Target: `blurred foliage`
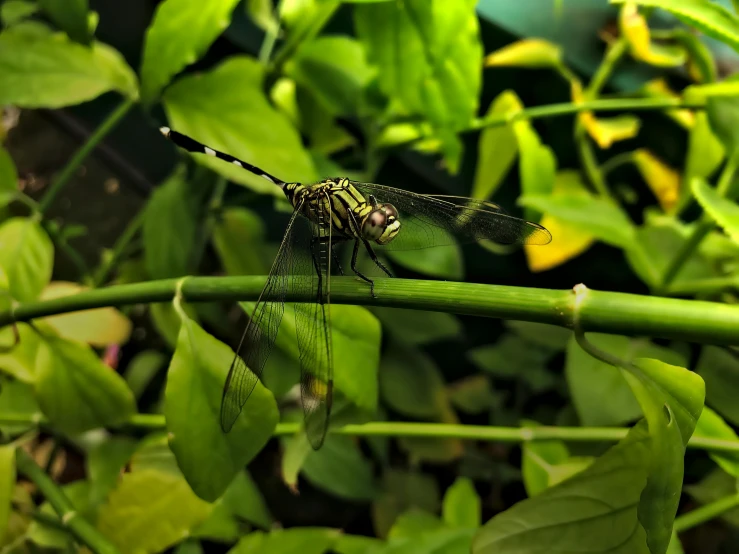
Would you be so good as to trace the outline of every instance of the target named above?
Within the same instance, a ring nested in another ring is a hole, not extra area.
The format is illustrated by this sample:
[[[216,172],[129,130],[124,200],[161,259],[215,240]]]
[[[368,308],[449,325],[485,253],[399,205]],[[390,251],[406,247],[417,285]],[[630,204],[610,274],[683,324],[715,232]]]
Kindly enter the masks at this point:
[[[219,401],[238,332],[254,303],[186,305],[179,296],[172,302],[122,309],[106,306],[0,328],[0,553],[65,551],[85,546],[94,551],[194,553],[226,548],[231,552],[344,554],[580,551],[664,554],[683,551],[678,533],[714,518],[739,526],[737,482],[739,475],[739,361],[735,349],[612,335],[577,336],[570,329],[513,320],[500,327],[454,316],[391,307],[332,306],[336,399],[333,427],[379,421],[386,434],[332,433],[318,452],[298,432],[296,310],[289,304],[267,370],[229,435],[219,430]],[[591,77],[574,71],[561,44],[529,36],[490,50],[472,0],[244,0],[162,0],[146,30],[138,72],[115,48],[95,38],[99,17],[84,0],[6,0],[0,4],[0,106],[53,109],[70,107],[105,95],[121,102],[38,198],[23,187],[13,157],[0,145],[0,311],[9,312],[17,304],[57,300],[84,290],[199,274],[262,275],[268,271],[279,241],[276,231],[290,207],[277,188],[231,164],[206,156],[187,157],[156,189],[119,239],[92,261],[76,252],[88,229],[48,218],[47,208],[100,140],[133,108],[219,150],[256,164],[283,179],[306,182],[338,174],[365,181],[424,181],[392,164],[395,155],[423,167],[425,175],[471,179],[454,192],[483,200],[516,198],[524,216],[549,228],[555,238],[547,247],[525,247],[524,258],[487,243],[473,252],[459,246],[390,254],[383,258],[399,275],[461,280],[467,275],[512,275],[510,267],[525,260],[529,273],[579,283],[581,267],[601,248],[615,262],[602,269],[654,296],[678,296],[736,304],[739,279],[739,210],[736,184],[739,143],[739,79],[723,73],[701,34],[739,51],[739,15],[718,3],[701,0],[611,0],[613,19],[591,37],[602,62]],[[215,55],[219,38],[238,18],[248,20],[262,41],[259,53]],[[625,94],[603,95],[616,68],[626,61],[650,71],[651,78]],[[652,128],[686,142],[679,161],[640,138]],[[528,77],[548,74],[552,90],[537,91],[550,105],[527,107]],[[491,444],[439,429],[494,429],[502,442]],[[554,142],[546,118],[566,114],[567,146]],[[732,446],[684,457],[689,438]],[[78,282],[58,277],[59,258],[73,259]],[[508,73],[519,86],[490,92],[488,82]],[[536,9],[561,17],[564,2],[541,0]],[[421,422],[428,434],[403,437],[402,422]],[[54,480],[44,482],[22,459],[27,452]],[[603,426],[632,425],[618,445]],[[146,326],[157,336],[142,347],[131,338]],[[654,13],[669,13],[677,24],[652,25]]]

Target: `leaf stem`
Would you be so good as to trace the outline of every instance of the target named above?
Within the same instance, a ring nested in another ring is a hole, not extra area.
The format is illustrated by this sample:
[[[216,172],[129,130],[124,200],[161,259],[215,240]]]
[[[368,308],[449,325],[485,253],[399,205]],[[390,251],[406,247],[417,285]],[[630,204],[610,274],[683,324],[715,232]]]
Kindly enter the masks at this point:
[[[115,126],[127,113],[135,104],[135,100],[126,99],[114,110],[110,114],[87,140],[68,162],[42,197],[38,204],[38,209],[41,213],[45,213],[78,168],[97,145]]]
[[[80,515],[65,494],[22,448],[17,448],[16,453],[17,469],[35,484],[54,509],[59,517],[61,525],[66,529],[80,542],[97,554],[119,554],[118,550],[86,520]]]
[[[141,208],[129,223],[114,245],[110,256],[107,261],[100,265],[93,278],[93,286],[98,287],[103,284],[113,269],[123,256],[124,252],[143,224],[145,208]]]
[[[739,494],[735,494],[720,499],[690,511],[681,515],[675,519],[673,527],[674,531],[679,533],[711,520],[736,507],[739,506]]]

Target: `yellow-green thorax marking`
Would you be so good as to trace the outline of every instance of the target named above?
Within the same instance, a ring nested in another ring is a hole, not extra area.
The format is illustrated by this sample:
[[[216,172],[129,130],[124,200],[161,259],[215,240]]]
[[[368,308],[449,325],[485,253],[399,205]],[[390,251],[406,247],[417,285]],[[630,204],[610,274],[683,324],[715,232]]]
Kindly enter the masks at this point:
[[[283,191],[293,206],[301,209],[303,214],[317,225],[330,220],[333,231],[345,237],[370,241],[382,245],[389,243],[400,231],[401,224],[395,207],[386,203],[378,203],[374,197],[365,198],[348,178],[329,179],[310,185],[305,185],[298,183],[285,183]]]

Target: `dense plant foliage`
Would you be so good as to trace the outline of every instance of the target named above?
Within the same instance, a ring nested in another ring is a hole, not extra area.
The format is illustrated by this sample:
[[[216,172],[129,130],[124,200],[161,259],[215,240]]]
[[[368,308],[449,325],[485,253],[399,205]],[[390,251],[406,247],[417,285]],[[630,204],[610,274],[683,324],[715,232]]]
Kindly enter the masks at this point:
[[[0,146],[0,433],[0,549],[9,553],[86,547],[95,552],[199,552],[218,543],[238,552],[373,553],[683,552],[679,534],[715,518],[737,524],[739,360],[731,346],[739,343],[739,316],[735,311],[739,249],[737,166],[739,162],[739,80],[721,75],[702,34],[739,51],[739,15],[709,0],[613,1],[616,24],[601,30],[602,62],[589,80],[570,68],[560,46],[542,39],[527,37],[486,53],[474,0],[281,0],[161,1],[147,30],[138,72],[95,34],[98,18],[85,1],[5,0],[0,6],[0,105],[25,109],[69,107],[106,95],[120,97],[118,106],[42,192],[22,190],[11,154]],[[287,204],[277,188],[232,165],[205,156],[185,157],[93,266],[76,250],[88,230],[48,217],[50,208],[100,141],[134,109],[163,124],[259,166],[285,180],[309,182],[336,175],[422,189],[387,169],[396,155],[406,155],[438,174],[457,175],[474,162],[473,182],[450,192],[482,199],[517,198],[522,215],[547,227],[555,238],[548,247],[528,246],[518,259],[494,244],[386,254],[398,276],[436,280],[378,279],[376,301],[350,276],[334,280],[332,316],[337,404],[325,447],[314,452],[300,431],[294,315],[289,307],[265,374],[230,434],[220,432],[218,410],[233,345],[271,266]],[[597,292],[580,284],[566,291],[462,283],[473,253],[477,273],[494,283],[500,271],[543,286],[548,275],[592,254],[602,244],[618,273],[633,277],[645,295]],[[484,76],[510,70],[551,72],[568,94],[550,105],[526,107],[515,89],[501,90],[484,106]],[[194,70],[240,9],[264,36],[258,57],[240,53]],[[636,140],[650,123],[686,137],[685,159],[679,168]],[[569,113],[576,163],[564,164],[535,123]],[[629,60],[650,69],[650,80],[627,94],[602,96],[617,66]],[[131,347],[132,332],[149,321],[158,335],[145,349]],[[76,282],[58,279],[57,260],[70,259],[78,273]],[[506,318],[500,327],[459,318],[452,314]],[[670,26],[649,28],[653,10],[672,15]],[[684,469],[688,446],[697,460],[687,487]],[[337,14],[348,15],[353,24],[337,32]],[[646,111],[659,111],[665,120],[644,120]],[[74,478],[60,476],[60,467],[73,467]],[[561,2],[546,6],[556,18]]]

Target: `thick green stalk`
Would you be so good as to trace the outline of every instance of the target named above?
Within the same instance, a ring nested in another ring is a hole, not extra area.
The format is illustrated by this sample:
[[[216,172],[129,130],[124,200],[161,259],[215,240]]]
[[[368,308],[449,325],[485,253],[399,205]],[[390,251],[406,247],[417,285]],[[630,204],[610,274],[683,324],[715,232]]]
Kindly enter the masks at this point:
[[[657,337],[715,344],[739,344],[739,307],[719,303],[596,291],[580,285],[576,294],[571,290],[559,290],[405,279],[376,279],[375,285],[376,298],[372,298],[366,284],[352,277],[333,277],[332,282],[332,302],[339,304],[386,306],[545,323],[572,328],[576,302],[580,326],[583,331]],[[169,301],[174,297],[178,281],[182,281],[182,297],[189,302],[252,300],[257,298],[265,283],[265,277],[248,276],[244,277],[189,277],[107,287],[86,291],[75,295],[24,304],[0,312],[0,326],[46,316],[92,308]],[[302,302],[310,300],[307,294],[290,292],[286,298],[288,302]]]
[[[102,123],[75,154],[65,166],[38,203],[38,208],[41,213],[45,213],[53,202],[56,197],[74,174],[78,168],[97,145],[115,126],[135,104],[134,100],[127,99],[122,102]]]
[[[61,525],[66,529],[81,543],[97,554],[119,554],[118,550],[86,520],[81,516],[63,492],[43,470],[21,447],[16,450],[17,470],[24,475],[34,483],[54,509],[59,517]]]
[[[734,494],[702,506],[680,516],[675,519],[673,529],[679,533],[706,522],[714,519],[728,511],[739,506],[739,494]]]

